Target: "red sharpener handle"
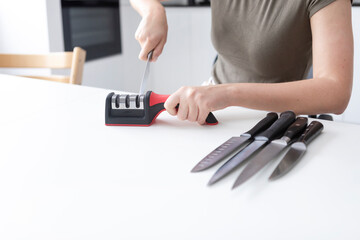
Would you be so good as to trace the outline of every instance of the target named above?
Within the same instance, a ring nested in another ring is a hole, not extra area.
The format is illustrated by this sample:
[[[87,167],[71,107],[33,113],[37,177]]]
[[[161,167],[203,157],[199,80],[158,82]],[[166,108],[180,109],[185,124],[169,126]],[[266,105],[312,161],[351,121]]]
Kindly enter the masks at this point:
[[[149,102],[150,108],[158,104],[164,104],[166,100],[167,100],[170,95],[165,95],[157,94],[153,92],[152,91],[150,97]],[[216,118],[213,114],[214,113],[210,112],[207,117],[206,120],[206,125],[217,125],[218,123],[217,119]],[[158,116],[160,112],[157,115],[156,113],[156,117]],[[177,107],[178,109],[178,106]]]

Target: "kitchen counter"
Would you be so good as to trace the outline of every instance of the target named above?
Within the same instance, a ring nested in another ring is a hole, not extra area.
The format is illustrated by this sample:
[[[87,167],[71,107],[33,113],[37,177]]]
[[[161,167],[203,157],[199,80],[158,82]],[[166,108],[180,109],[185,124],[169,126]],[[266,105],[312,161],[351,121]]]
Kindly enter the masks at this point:
[[[236,171],[213,186],[208,187],[207,182],[219,165],[200,173],[189,173],[193,166],[208,153],[230,137],[239,135],[249,129],[265,116],[266,112],[234,107],[214,112],[220,123],[216,126],[200,126],[194,123],[180,121],[166,113],[160,114],[155,124],[149,127],[107,127],[104,123],[104,102],[109,90],[0,75],[0,100],[1,104],[0,133],[0,240],[23,239],[31,240],[66,239],[127,239],[182,239],[228,239],[318,239],[360,239],[360,192],[359,125],[322,121],[325,127],[321,135],[310,144],[304,158],[289,174],[274,182],[266,181],[284,153],[253,178],[232,192],[231,187],[240,170]]]

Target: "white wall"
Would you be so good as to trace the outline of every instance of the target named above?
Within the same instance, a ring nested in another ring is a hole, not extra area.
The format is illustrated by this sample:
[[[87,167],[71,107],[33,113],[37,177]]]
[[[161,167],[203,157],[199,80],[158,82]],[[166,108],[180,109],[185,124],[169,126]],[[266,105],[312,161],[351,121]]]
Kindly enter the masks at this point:
[[[163,52],[157,62],[153,64],[152,73],[153,73],[151,81],[152,83],[151,89],[160,93],[171,93],[175,91],[180,87],[186,85],[200,85],[209,78],[212,66],[216,53],[212,46],[210,37],[211,23],[211,14],[209,8],[169,8],[166,9],[169,28],[168,35],[168,40]]]
[[[47,18],[45,0],[12,0],[10,1],[0,0],[0,29],[1,33],[0,42],[0,51],[4,53],[45,53],[49,51],[48,35],[47,28]]]
[[[45,0],[14,0],[10,1],[0,0],[0,53],[45,53],[49,52],[49,46],[47,26],[47,17]],[[48,74],[50,70],[20,70],[24,74],[29,74],[33,73]],[[20,71],[11,69],[0,69],[0,73],[18,73]]]

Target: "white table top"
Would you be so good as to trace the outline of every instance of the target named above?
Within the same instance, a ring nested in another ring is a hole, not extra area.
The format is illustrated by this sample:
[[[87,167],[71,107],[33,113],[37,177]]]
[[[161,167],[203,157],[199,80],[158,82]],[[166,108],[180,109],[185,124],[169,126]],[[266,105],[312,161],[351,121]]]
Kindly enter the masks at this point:
[[[199,126],[194,123],[180,121],[164,112],[152,127],[108,127],[104,125],[104,103],[108,90],[0,75],[0,104],[1,108],[0,129],[0,240],[25,239],[37,240],[62,239],[154,239],[158,240],[167,239],[238,239],[360,239],[360,169],[359,144],[360,126],[342,123],[322,121],[325,127],[322,134],[309,145],[308,151],[295,169],[283,178],[273,182],[267,182],[268,177],[283,154],[245,184],[234,190],[230,190],[235,179],[243,167],[211,187],[206,186],[208,181],[218,166],[200,173],[189,173],[193,166],[208,153],[230,137],[239,135],[249,129],[265,116],[265,112],[233,107],[214,113],[221,124],[214,126]]]

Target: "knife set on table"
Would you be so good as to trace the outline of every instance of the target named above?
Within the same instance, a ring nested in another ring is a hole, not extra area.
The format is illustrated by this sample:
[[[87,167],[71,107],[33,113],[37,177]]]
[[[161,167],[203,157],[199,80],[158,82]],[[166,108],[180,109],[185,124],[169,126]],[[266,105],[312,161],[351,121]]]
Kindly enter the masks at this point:
[[[259,122],[250,130],[240,135],[240,137],[232,137],[209,154],[196,165],[191,172],[198,172],[209,168],[223,160],[228,159],[215,173],[209,181],[209,185],[213,184],[221,179],[234,170],[249,159],[249,162],[234,183],[233,188],[239,186],[253,176],[278,155],[286,148],[290,146],[289,150],[270,176],[268,180],[274,180],[288,173],[299,161],[306,150],[308,145],[315,137],[319,135],[323,128],[323,124],[317,121],[313,121],[307,126],[308,119],[305,117],[296,117],[295,113],[291,111],[287,111],[280,114],[280,119],[275,112],[268,113],[266,117]]]

